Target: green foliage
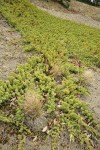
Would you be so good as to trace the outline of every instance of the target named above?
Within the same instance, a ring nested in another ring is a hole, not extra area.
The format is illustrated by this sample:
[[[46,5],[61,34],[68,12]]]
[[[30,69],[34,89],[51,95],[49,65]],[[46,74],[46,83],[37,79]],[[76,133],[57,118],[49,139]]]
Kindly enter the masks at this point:
[[[39,95],[43,97],[45,102],[44,109],[47,113],[58,120],[59,125],[52,125],[51,133],[50,133],[53,139],[53,144],[52,149],[55,149],[56,147],[57,140],[63,128],[67,128],[70,136],[70,141],[72,141],[76,138],[83,144],[87,144],[87,149],[92,147],[91,141],[95,138],[99,136],[97,130],[97,125],[94,120],[92,112],[88,109],[88,105],[84,102],[78,98],[83,95],[88,93],[86,89],[82,84],[82,79],[78,77],[80,76],[82,71],[82,67],[80,67],[78,60],[83,63],[89,65],[95,65],[99,66],[99,62],[100,50],[99,51],[100,43],[100,30],[81,25],[76,24],[69,21],[62,20],[54,17],[38,9],[34,6],[30,4],[27,0],[23,0],[6,2],[4,0],[0,0],[0,9],[1,13],[5,16],[9,23],[18,30],[22,34],[23,40],[23,47],[24,51],[31,51],[34,56],[27,60],[27,62],[18,66],[15,73],[13,71],[5,82],[0,79],[0,103],[2,110],[4,105],[9,111],[8,115],[4,110],[4,116],[0,116],[0,120],[13,123],[18,129],[22,133],[30,133],[30,131],[24,123],[26,115],[23,109],[23,105],[25,98],[25,93],[30,89],[35,90]],[[57,64],[60,71],[57,75],[57,70],[55,71]],[[58,114],[57,116],[56,111]]]
[[[3,114],[0,114],[0,121],[7,123],[12,123],[12,120],[13,119],[9,118]]]
[[[52,59],[56,62],[55,57],[57,60],[57,55],[59,58],[59,54],[62,58],[63,57],[63,53],[65,53],[66,57],[71,58],[81,59],[85,63],[90,65],[93,64],[98,66],[99,64],[100,50],[99,51],[100,43],[100,30],[98,29],[91,28],[86,26],[73,23],[69,21],[63,20],[57,18],[47,14],[47,13],[37,9],[36,7],[32,5],[26,0],[20,1],[20,0],[15,3],[13,0],[12,4],[6,3],[5,4],[3,0],[0,0],[1,5],[0,6],[0,10],[5,17],[7,18],[8,22],[12,24],[12,26],[16,27],[16,29],[20,31],[24,39],[23,38],[24,50],[27,51],[32,51],[41,53],[41,49],[44,55],[49,59],[48,61]]]

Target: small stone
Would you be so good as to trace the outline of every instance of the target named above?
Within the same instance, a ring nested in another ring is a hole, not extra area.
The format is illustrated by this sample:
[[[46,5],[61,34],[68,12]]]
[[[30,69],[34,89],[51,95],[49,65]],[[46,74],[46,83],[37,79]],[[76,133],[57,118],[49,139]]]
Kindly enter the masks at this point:
[[[47,125],[47,119],[45,117],[41,116],[35,119],[30,118],[32,117],[26,117],[25,124],[33,131],[42,131]]]
[[[45,128],[47,125],[47,119],[44,117],[38,117],[40,118],[36,118],[34,121],[34,124],[32,128],[32,130],[37,131],[42,131],[44,127]]]

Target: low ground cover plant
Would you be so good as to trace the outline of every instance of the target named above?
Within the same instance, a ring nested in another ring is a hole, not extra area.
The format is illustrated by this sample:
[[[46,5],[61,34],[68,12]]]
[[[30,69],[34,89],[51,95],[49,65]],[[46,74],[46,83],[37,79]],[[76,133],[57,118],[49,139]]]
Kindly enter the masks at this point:
[[[1,105],[0,121],[10,123],[16,126],[19,133],[27,134],[31,133],[31,129],[25,124],[25,119],[29,113],[29,115],[33,113],[33,121],[36,116],[41,115],[41,111],[44,111],[48,118],[52,117],[52,120],[57,120],[57,124],[52,123],[49,127],[51,137],[53,138],[52,149],[56,149],[57,140],[65,127],[69,133],[70,141],[74,141],[76,138],[81,144],[85,144],[87,149],[92,149],[95,137],[100,137],[97,128],[97,124],[94,119],[93,114],[89,109],[88,104],[81,100],[81,96],[88,93],[83,81],[82,72],[85,66],[96,66],[100,67],[100,62],[99,58],[100,54],[100,30],[98,29],[91,28],[87,26],[76,24],[72,22],[56,18],[40,10],[28,2],[27,0],[9,1],[0,0],[0,11],[2,14],[13,27],[20,32],[22,36],[23,50],[26,52],[31,52],[33,55],[33,57],[29,58],[25,64],[22,64],[17,67],[15,72],[13,72],[9,75],[7,80],[5,81],[0,80],[0,107]],[[34,106],[30,107],[32,103]]]

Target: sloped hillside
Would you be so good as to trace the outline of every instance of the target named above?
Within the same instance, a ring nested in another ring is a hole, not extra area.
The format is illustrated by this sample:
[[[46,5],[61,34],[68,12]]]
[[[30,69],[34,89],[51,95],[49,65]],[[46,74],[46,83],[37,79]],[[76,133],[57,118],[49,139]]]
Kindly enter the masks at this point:
[[[86,88],[84,78],[82,75],[82,73],[86,67],[100,67],[100,30],[83,25],[81,25],[52,16],[47,13],[40,10],[35,6],[26,0],[10,1],[5,2],[4,0],[0,0],[0,11],[10,25],[18,31],[19,31],[22,37],[23,47],[23,51],[27,53],[30,52],[32,57],[28,59],[26,63],[22,64],[17,67],[15,72],[12,72],[8,77],[6,81],[0,80],[0,104],[1,108],[0,112],[0,120],[2,123],[6,123],[14,129],[14,131],[18,136],[19,141],[18,148],[21,149],[25,142],[25,138],[29,136],[35,141],[39,137],[45,138],[48,133],[50,135],[52,140],[51,149],[55,150],[57,146],[57,142],[62,132],[63,132],[66,128],[69,134],[68,139],[69,143],[76,141],[80,143],[87,149],[94,149],[96,144],[96,139],[99,138],[98,125],[94,119],[93,112],[89,108],[88,104],[81,100],[82,96],[88,94],[88,90]],[[37,122],[42,122],[39,120],[43,121],[37,130]]]
[[[67,9],[63,7],[64,6],[55,1],[50,0],[49,2],[48,2],[44,0],[30,0],[30,2],[34,4],[39,7],[39,8],[44,10],[52,14],[53,15],[66,19],[74,21],[79,23],[84,24],[98,28],[100,28],[100,7],[94,6],[90,3],[86,3],[86,1],[82,1],[72,0],[70,2],[70,7]]]

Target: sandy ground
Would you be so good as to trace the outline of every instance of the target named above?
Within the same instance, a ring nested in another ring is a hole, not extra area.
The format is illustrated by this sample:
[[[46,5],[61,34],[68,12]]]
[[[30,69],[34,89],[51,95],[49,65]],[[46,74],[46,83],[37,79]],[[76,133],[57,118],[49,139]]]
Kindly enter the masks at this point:
[[[58,3],[57,3],[53,1],[47,2],[43,0],[32,0],[30,1],[41,9],[48,12],[49,13],[57,17],[58,17],[69,20],[76,22],[80,24],[84,24],[92,27],[99,28],[100,28],[100,8],[98,7],[92,6],[88,4],[82,3],[78,1],[72,0],[70,4],[71,5],[69,9],[70,10],[68,10]]]
[[[86,79],[87,85],[90,92],[90,95],[87,97],[83,98],[84,100],[85,101],[90,104],[90,106],[93,112],[94,112],[95,118],[100,124],[100,69],[98,69],[95,71],[92,69],[87,69],[89,70],[85,71],[84,75]]]
[[[27,54],[22,52],[21,39],[21,35],[9,26],[6,22],[4,18],[0,15],[0,78],[4,80],[5,80],[7,76],[11,71],[15,70],[16,66],[21,63],[24,63],[26,59],[31,55],[29,54]]]

